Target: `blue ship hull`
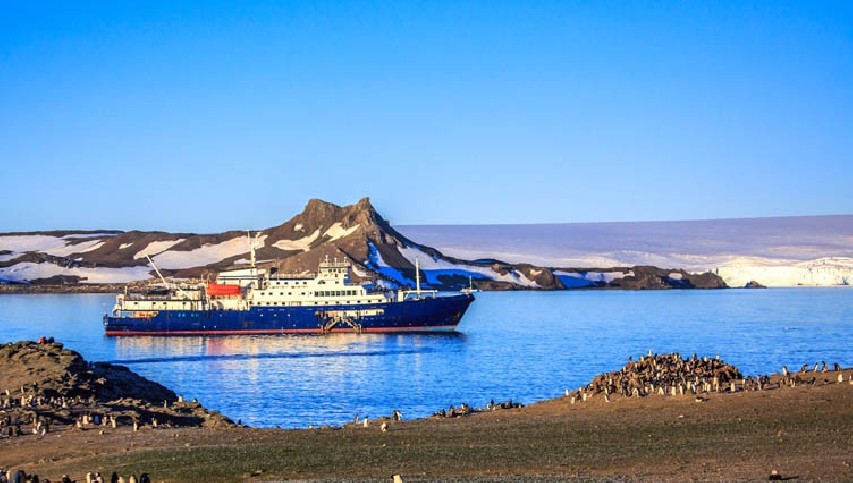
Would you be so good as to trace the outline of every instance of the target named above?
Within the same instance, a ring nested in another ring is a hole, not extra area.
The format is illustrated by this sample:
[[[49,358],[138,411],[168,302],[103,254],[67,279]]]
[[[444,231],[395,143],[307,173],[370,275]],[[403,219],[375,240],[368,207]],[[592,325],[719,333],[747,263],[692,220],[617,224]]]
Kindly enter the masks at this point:
[[[363,332],[372,333],[395,332],[422,332],[453,331],[475,297],[470,293],[451,296],[370,304],[359,304],[324,306],[290,306],[252,307],[247,310],[163,310],[149,318],[104,316],[106,336],[137,335],[210,335],[327,333],[332,332]],[[343,311],[382,312],[377,315],[349,317],[347,322],[337,321],[329,314]]]

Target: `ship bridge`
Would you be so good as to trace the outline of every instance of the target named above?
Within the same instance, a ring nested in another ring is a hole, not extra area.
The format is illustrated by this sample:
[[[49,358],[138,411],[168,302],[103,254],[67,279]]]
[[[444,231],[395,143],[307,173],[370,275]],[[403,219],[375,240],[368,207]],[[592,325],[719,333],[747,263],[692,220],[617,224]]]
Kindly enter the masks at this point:
[[[350,283],[350,264],[345,261],[339,261],[336,259],[330,262],[328,256],[324,261],[320,263],[316,279],[318,283],[324,282],[329,283],[346,285]]]
[[[348,260],[344,259],[340,260],[327,258],[319,264],[318,272],[311,279],[304,276],[282,276],[278,275],[265,279],[259,288],[251,291],[248,296],[251,306],[325,306],[359,304],[373,304],[387,302],[387,297],[382,293],[369,293],[363,285],[351,283],[350,274],[351,266]]]

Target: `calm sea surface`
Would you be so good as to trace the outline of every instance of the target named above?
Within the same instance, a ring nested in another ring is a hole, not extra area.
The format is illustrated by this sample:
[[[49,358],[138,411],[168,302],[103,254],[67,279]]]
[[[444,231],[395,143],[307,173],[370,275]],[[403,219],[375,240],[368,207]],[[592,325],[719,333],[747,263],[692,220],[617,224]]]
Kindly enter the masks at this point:
[[[90,360],[118,362],[190,399],[194,397],[208,407],[251,425],[294,427],[323,424],[340,424],[355,417],[390,415],[393,409],[401,410],[405,418],[424,417],[441,408],[464,402],[480,407],[491,399],[530,402],[555,397],[590,380],[593,375],[622,367],[629,356],[639,356],[649,351],[721,356],[747,374],[777,372],[784,363],[792,369],[818,360],[853,365],[853,288],[842,287],[753,290],[625,292],[608,291],[480,293],[454,335],[364,335],[186,337],[104,337],[101,319],[105,307],[112,307],[112,295],[0,295],[0,341],[34,340],[49,334]]]

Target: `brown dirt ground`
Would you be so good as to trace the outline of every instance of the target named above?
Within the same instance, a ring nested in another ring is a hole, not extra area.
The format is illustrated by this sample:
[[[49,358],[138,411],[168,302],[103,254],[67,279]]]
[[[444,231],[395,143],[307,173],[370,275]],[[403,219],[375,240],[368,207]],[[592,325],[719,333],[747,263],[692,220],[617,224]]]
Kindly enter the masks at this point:
[[[274,481],[286,479],[349,479],[389,481],[392,474],[400,474],[405,481],[447,479],[500,481],[574,479],[639,480],[766,480],[774,468],[785,478],[853,481],[853,404],[853,385],[847,383],[853,370],[845,370],[845,383],[835,383],[838,372],[817,375],[819,383],[757,392],[709,395],[706,402],[696,402],[693,396],[656,396],[614,400],[607,404],[599,394],[586,403],[571,404],[567,397],[535,404],[526,408],[482,413],[455,419],[427,419],[392,423],[384,434],[378,426],[291,430],[244,428],[142,429],[135,433],[126,428],[110,429],[99,435],[98,430],[62,429],[42,437],[28,436],[0,440],[0,466],[21,468],[56,481],[64,473],[84,482],[86,471],[99,471],[108,477],[114,470],[126,475],[147,471],[154,481]]]

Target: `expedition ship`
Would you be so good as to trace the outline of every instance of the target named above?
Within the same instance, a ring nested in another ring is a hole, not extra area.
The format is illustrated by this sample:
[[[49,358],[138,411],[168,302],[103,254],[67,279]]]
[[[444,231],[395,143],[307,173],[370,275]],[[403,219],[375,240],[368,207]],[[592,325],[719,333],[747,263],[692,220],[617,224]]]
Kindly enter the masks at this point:
[[[127,289],[117,296],[112,314],[104,314],[105,331],[107,336],[150,335],[315,334],[338,332],[372,333],[395,332],[449,332],[454,330],[474,297],[471,290],[449,295],[440,294],[434,290],[420,290],[419,270],[416,263],[416,290],[376,291],[350,281],[350,265],[347,261],[327,260],[320,263],[318,273],[310,278],[295,276],[280,276],[271,270],[255,267],[253,249],[251,267],[220,273],[213,283],[169,284],[154,267],[164,286],[141,293],[129,293]]]

